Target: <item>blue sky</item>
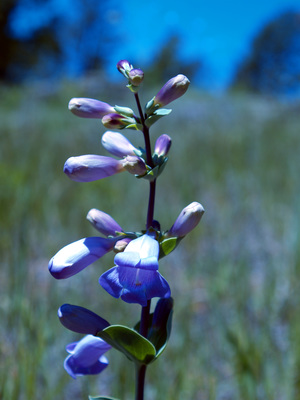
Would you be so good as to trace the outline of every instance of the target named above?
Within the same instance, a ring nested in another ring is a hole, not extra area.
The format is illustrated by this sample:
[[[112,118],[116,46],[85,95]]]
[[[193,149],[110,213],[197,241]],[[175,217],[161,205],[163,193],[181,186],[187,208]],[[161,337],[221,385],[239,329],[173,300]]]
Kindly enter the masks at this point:
[[[210,85],[217,87],[222,87],[229,81],[238,63],[249,51],[251,41],[259,30],[267,22],[284,11],[290,9],[300,10],[300,0],[253,0],[249,1],[243,0],[183,0],[179,1],[173,0],[162,0],[155,2],[148,1],[144,3],[136,0],[126,0],[124,13],[121,19],[122,24],[123,36],[125,42],[124,47],[116,50],[117,58],[133,58],[139,60],[140,66],[151,61],[153,54],[157,53],[160,45],[172,33],[178,34],[181,38],[180,54],[187,59],[195,59],[204,57],[211,72],[210,77]]]
[[[136,67],[146,67],[159,52],[162,45],[174,34],[180,37],[179,55],[186,60],[205,60],[207,67],[207,84],[212,88],[223,88],[229,82],[238,64],[249,52],[251,42],[259,30],[269,21],[284,11],[291,9],[300,11],[300,0],[205,0],[165,0],[153,1],[127,0],[121,3],[116,0],[112,0],[112,9],[107,11],[107,19],[111,25],[111,29],[117,31],[122,40],[119,45],[112,46],[109,52],[108,67],[112,77],[117,79],[116,62],[120,59],[136,60]],[[16,34],[24,35],[40,26],[54,14],[72,20],[76,25],[83,3],[77,0],[48,0],[44,3],[39,3],[40,10],[32,6],[32,2],[28,0],[20,0],[20,12],[16,12],[11,22]],[[71,66],[78,57],[76,50],[69,47],[68,51],[73,54]],[[84,45],[91,45],[95,41],[90,40]]]

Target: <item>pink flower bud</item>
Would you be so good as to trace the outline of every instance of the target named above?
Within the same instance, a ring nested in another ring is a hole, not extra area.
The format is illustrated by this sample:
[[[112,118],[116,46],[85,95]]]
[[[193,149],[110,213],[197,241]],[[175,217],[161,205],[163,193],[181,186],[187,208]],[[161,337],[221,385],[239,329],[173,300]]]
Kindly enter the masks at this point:
[[[77,116],[84,118],[103,118],[107,114],[114,112],[114,108],[108,104],[104,102],[98,100],[87,98],[74,98],[70,100],[68,107],[71,112]]]

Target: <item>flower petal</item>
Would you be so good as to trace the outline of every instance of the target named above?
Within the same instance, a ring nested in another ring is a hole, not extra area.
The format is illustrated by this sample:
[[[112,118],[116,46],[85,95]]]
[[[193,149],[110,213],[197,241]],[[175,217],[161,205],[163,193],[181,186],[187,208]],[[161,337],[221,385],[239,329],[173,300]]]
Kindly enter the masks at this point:
[[[95,99],[85,98],[72,98],[69,103],[68,107],[71,112],[77,116],[85,118],[103,118],[104,115],[114,112],[114,108],[108,104],[104,102]]]
[[[153,271],[136,268],[121,267],[117,266],[107,271],[100,277],[99,282],[102,287],[111,295],[116,298],[121,297],[124,302],[131,303],[137,303],[142,306],[146,306],[148,300],[154,297],[169,297],[171,293],[170,288],[166,280],[160,275],[158,271]]]
[[[95,155],[81,155],[83,156],[71,157],[65,162],[64,169],[64,173],[71,179],[78,182],[89,182],[105,178],[118,173],[124,171],[123,162],[110,157]]]
[[[64,366],[66,370],[75,380],[77,376],[84,375],[97,374],[107,367],[109,361],[102,355],[112,347],[100,338],[91,335],[87,335],[80,341],[67,346],[68,352],[72,353],[65,359]]]
[[[112,250],[117,238],[109,239],[97,237],[91,237],[87,238],[83,238],[64,247],[54,256],[51,259],[48,266],[50,273],[57,279],[64,279],[76,274],[101,257],[108,252]]]
[[[107,151],[116,156],[121,158],[129,155],[134,156],[138,151],[125,136],[117,132],[109,131],[107,131],[102,137],[101,142],[103,146]]]
[[[79,306],[68,304],[63,304],[58,310],[58,315],[59,319],[63,326],[72,331],[79,333],[96,335],[97,333],[110,325],[107,321],[88,309]]]
[[[114,236],[119,232],[123,232],[123,230],[120,226],[111,216],[107,214],[102,211],[96,209],[92,209],[87,213],[87,218],[96,229],[106,236],[110,236],[110,235]]]

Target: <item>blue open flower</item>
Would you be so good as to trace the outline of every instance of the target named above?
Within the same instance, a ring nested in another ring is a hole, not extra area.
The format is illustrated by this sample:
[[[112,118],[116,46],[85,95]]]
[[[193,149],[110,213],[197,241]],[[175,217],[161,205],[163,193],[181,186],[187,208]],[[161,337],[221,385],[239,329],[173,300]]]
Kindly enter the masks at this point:
[[[140,237],[131,241],[127,246],[124,251],[116,255],[114,261],[116,266],[106,272],[100,277],[99,282],[104,289],[111,295],[117,298],[121,297],[121,299],[128,303],[137,303],[143,306],[147,305],[147,301],[155,297],[165,298],[170,296],[171,292],[167,281],[161,275],[158,271],[159,243],[155,240],[151,234],[148,233]]]
[[[65,359],[64,366],[65,370],[69,373],[69,375],[75,379],[77,376],[88,375],[92,375],[97,374],[103,371],[108,365],[108,361],[104,354],[107,351],[112,347],[100,338],[92,335],[87,335],[82,339],[78,342],[72,343],[66,346],[66,351],[71,354]]]

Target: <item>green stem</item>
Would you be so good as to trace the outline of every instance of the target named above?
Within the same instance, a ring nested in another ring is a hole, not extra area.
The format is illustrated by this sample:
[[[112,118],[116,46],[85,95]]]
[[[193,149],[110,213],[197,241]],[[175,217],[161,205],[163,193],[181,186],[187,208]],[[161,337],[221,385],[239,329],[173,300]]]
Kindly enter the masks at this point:
[[[145,364],[139,365],[140,364],[136,365],[136,395],[135,400],[143,400],[144,398],[144,387],[146,370],[146,366]]]
[[[146,158],[147,165],[153,168],[154,164],[152,157],[149,129],[145,123],[145,117],[142,110],[139,98],[138,93],[134,93],[141,121],[143,128],[143,132],[145,144]],[[136,386],[136,400],[144,400],[144,387],[146,370],[147,366],[143,364],[141,365],[137,365]],[[156,180],[150,182],[150,188],[148,206],[146,228],[148,229],[152,226],[154,215],[155,194],[156,190]],[[141,313],[140,332],[141,335],[147,338],[148,331],[149,327],[150,309],[151,305],[151,300],[148,300],[146,306],[142,307]]]

